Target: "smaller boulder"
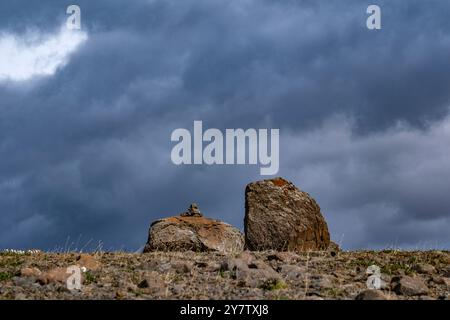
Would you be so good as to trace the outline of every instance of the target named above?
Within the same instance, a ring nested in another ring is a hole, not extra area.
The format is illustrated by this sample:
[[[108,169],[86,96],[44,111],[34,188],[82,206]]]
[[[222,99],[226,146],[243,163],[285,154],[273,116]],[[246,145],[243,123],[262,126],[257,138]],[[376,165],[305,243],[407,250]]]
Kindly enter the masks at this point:
[[[85,254],[81,254],[81,255],[77,257],[77,261],[76,264],[81,268],[85,267],[87,271],[88,270],[95,271],[100,269],[102,265],[100,261],[93,255]]]
[[[55,267],[57,268],[50,269],[49,271],[42,273],[41,274],[38,278],[38,282],[42,285],[44,285],[52,283],[63,283],[65,284],[68,279],[70,275],[67,271],[67,268],[59,267]]]
[[[417,273],[424,274],[432,274],[436,273],[436,269],[432,265],[423,263],[425,264],[417,264],[413,266],[413,270],[417,272]]]
[[[429,289],[423,280],[417,277],[416,278],[408,276],[401,276],[392,278],[392,283],[393,289],[397,294],[407,296],[415,296],[426,295]]]
[[[39,277],[42,273],[39,269],[35,268],[22,268],[20,272],[21,276],[24,277],[35,277],[35,278]]]
[[[154,251],[185,251],[190,250],[198,252],[218,252],[226,254],[240,252],[244,249],[244,239],[242,233],[236,228],[223,222],[203,217],[197,205],[192,203],[188,210],[180,215],[158,220],[152,223],[150,227],[148,240],[143,253]]]
[[[305,276],[306,278],[306,268],[295,265],[287,264],[280,266],[278,270],[281,275],[286,279],[292,281],[296,281],[301,280],[301,282]]]
[[[235,258],[227,258],[222,264],[222,270],[232,272],[234,278],[238,281],[241,286],[256,288],[272,288],[278,285],[281,287],[285,285],[279,274],[263,261],[257,259],[249,252],[246,251]]]

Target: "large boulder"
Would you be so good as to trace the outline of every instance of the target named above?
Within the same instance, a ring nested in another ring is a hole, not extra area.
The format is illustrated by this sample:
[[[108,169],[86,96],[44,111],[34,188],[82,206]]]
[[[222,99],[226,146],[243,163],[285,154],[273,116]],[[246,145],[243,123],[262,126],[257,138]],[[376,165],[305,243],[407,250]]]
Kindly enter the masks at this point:
[[[224,253],[229,253],[242,252],[244,245],[244,241],[242,233],[236,228],[223,222],[203,217],[196,204],[192,204],[190,208],[185,212],[178,216],[171,217],[158,220],[152,223],[150,227],[148,240],[143,253],[153,251],[184,251],[188,250],[204,252],[214,251]]]
[[[327,224],[321,213],[320,207],[310,195],[298,189],[290,182],[282,178],[276,178],[252,183],[246,186],[245,197],[245,244],[247,249],[252,250],[304,251],[309,250],[326,250],[331,242]]]

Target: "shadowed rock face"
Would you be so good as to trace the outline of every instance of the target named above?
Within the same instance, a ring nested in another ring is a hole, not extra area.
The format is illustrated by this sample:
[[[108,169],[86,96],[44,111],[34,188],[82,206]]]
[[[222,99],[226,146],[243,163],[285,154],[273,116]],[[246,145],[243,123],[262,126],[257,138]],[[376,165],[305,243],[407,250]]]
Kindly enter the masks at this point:
[[[238,229],[228,224],[219,221],[206,218],[195,213],[194,215],[188,215],[184,214],[155,221],[151,226],[149,232],[149,237],[143,252],[158,251],[184,251],[188,250],[197,251],[215,251],[225,253],[239,252],[243,250],[244,244],[243,236]]]
[[[330,238],[327,225],[315,200],[308,194],[298,189],[290,182],[281,178],[260,181],[248,184],[245,193],[245,205],[246,209],[244,222],[245,228],[245,245],[248,250],[271,250],[288,251],[323,250],[327,249],[330,243]]]

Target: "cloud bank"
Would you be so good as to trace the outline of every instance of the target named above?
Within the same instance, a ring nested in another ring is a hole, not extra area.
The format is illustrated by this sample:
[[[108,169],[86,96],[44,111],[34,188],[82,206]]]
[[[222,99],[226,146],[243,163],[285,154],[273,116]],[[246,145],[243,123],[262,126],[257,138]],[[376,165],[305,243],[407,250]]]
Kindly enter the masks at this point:
[[[333,238],[347,248],[375,248],[393,245],[405,248],[450,247],[449,222],[450,204],[445,193],[450,189],[449,147],[450,24],[447,13],[450,8],[448,1],[379,1],[382,11],[382,29],[374,32],[366,29],[366,5],[357,0],[339,1],[276,1],[272,0],[224,1],[199,0],[173,1],[78,1],[82,11],[82,30],[90,35],[72,52],[64,44],[67,38],[59,32],[68,3],[50,0],[32,4],[19,0],[0,2],[0,30],[3,48],[10,42],[7,58],[20,66],[3,62],[0,73],[19,79],[30,77],[37,81],[0,82],[0,247],[49,249],[75,242],[72,248],[101,240],[105,249],[139,249],[145,242],[149,224],[154,219],[182,212],[194,200],[205,214],[242,227],[244,212],[244,188],[247,183],[261,178],[258,166],[174,166],[170,160],[172,131],[177,128],[191,128],[194,120],[202,120],[205,128],[280,128],[280,174],[317,198],[329,223]],[[5,40],[34,28],[45,34],[39,41]],[[54,70],[48,77],[35,76],[49,70]]]
[[[20,36],[9,33],[0,34],[0,81],[10,80],[13,81],[25,81],[37,76],[47,76],[52,75],[60,68],[67,64],[70,54],[76,50],[87,38],[87,34],[83,32],[79,32],[71,31],[63,27],[58,33],[49,35],[44,35],[37,31],[30,31],[24,35]]]

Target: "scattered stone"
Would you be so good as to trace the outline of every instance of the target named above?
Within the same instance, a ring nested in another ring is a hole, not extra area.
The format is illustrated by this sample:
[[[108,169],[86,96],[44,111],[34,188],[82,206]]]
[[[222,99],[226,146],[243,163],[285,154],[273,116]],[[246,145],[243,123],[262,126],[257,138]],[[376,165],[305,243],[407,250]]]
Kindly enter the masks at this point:
[[[446,284],[445,279],[445,278],[438,276],[432,276],[430,280],[435,283],[435,284],[440,285]]]
[[[388,298],[382,291],[378,290],[372,290],[368,289],[361,292],[355,297],[355,300],[389,300]]]
[[[125,291],[121,290],[117,290],[115,294],[115,299],[118,300],[122,300],[126,298],[127,293]]]
[[[190,250],[198,252],[205,252],[214,251],[224,253],[242,252],[244,245],[243,236],[237,228],[223,222],[206,218],[196,215],[190,215],[188,216],[178,216],[158,220],[152,223],[149,231],[149,235],[147,243],[144,249],[144,253],[155,251],[183,251]]]
[[[210,272],[217,272],[223,269],[220,267],[222,266],[221,263],[215,262],[209,264],[206,270]]]
[[[443,281],[447,288],[450,289],[450,278],[443,278]]]
[[[444,277],[446,277],[450,278],[450,265],[448,266],[447,266],[442,270]]]
[[[381,277],[380,285],[380,289],[383,290],[390,290],[390,284],[392,280],[392,277],[386,274],[382,273],[380,279]]]
[[[17,300],[27,300],[27,298],[25,294],[23,293],[20,293],[16,294],[14,299]]]
[[[42,285],[45,285],[54,282],[65,282],[69,275],[65,273],[67,269],[63,268],[56,268],[46,272],[43,272],[36,268],[23,268],[20,273],[23,278],[19,278],[14,281],[16,285],[25,286],[31,285],[36,282]]]
[[[269,269],[237,269],[236,272],[236,278],[241,285],[249,287],[257,288],[261,287],[270,282],[273,281],[275,282],[281,280],[278,274],[274,271],[271,272]]]
[[[433,265],[427,264],[415,264],[417,265],[413,266],[413,270],[421,274],[433,274],[437,271],[436,270]]]
[[[398,294],[408,296],[413,296],[426,295],[429,289],[422,279],[416,277],[416,278],[408,276],[401,276],[399,277],[394,277],[391,282],[394,291]]]
[[[317,301],[321,301],[325,300],[325,299],[315,294],[311,294],[313,295],[307,295],[309,296],[305,297],[305,300]]]
[[[193,264],[190,262],[176,262],[171,264],[173,270],[177,273],[183,274],[186,273],[191,273],[192,267],[193,269]]]
[[[169,272],[172,268],[172,267],[171,263],[167,263],[169,262],[165,263],[157,264],[155,271],[159,271],[158,272],[163,274]]]
[[[20,272],[21,276],[26,277],[36,277],[36,278],[40,276],[42,272],[39,269],[35,268],[22,268]]]
[[[174,294],[179,295],[183,293],[184,291],[184,286],[180,284],[175,284],[171,289],[171,290]]]
[[[257,259],[247,252],[244,252],[236,258],[229,258],[222,263],[222,269],[230,271],[234,274],[234,276],[241,286],[259,288],[271,283],[276,283],[282,280],[279,274],[263,261]]]
[[[82,254],[77,257],[77,261],[76,264],[82,268],[83,267],[84,267],[88,270],[95,271],[100,269],[101,267],[101,263],[95,256],[87,254]]]
[[[330,243],[330,238],[327,225],[315,200],[308,194],[298,189],[290,182],[281,178],[269,179],[248,184],[245,193],[245,243],[247,249],[256,251],[261,250],[296,251],[319,250],[327,249]]]
[[[182,213],[181,216],[184,217],[201,217],[203,216],[198,207],[197,204],[193,203],[192,203],[186,212]]]
[[[134,292],[138,290],[138,286],[131,281],[126,281],[126,283],[122,286],[128,290],[126,291],[133,292]]]
[[[278,271],[285,279],[293,281],[298,280],[302,280],[306,272],[306,269],[302,267],[295,265],[291,265],[287,264],[281,266]]]
[[[42,285],[47,285],[53,283],[61,283],[65,284],[70,275],[71,274],[67,272],[67,268],[58,267],[45,272],[42,271],[37,268],[25,268],[21,269],[20,273],[22,277],[29,278],[29,281],[24,281],[17,279],[16,282],[17,283],[24,286],[26,285],[30,285],[30,282],[37,282]],[[82,273],[81,277],[81,281],[84,282],[84,277]]]
[[[22,287],[29,287],[33,285],[36,281],[36,277],[32,276],[25,276],[21,277],[13,277],[12,280],[15,286]]]
[[[417,299],[421,300],[425,300],[423,301],[428,300],[437,300],[432,298],[433,297],[425,296],[421,296]]]
[[[41,274],[38,278],[38,282],[43,285],[59,282],[60,283],[66,283],[67,280],[70,275],[71,274],[67,273],[67,268],[62,268],[58,267],[60,268],[55,268]]]
[[[309,279],[309,287],[313,289],[321,290],[326,289],[332,289],[335,287],[334,282],[332,277],[327,275],[312,275]]]
[[[207,268],[209,266],[208,262],[201,261],[197,261],[193,264],[197,267],[200,268]]]
[[[330,243],[327,249],[328,252],[330,252],[330,255],[334,257],[335,256],[341,251],[341,249],[339,245],[333,241],[330,241]]]
[[[150,293],[154,295],[159,295],[164,296],[166,291],[167,286],[165,282],[157,272],[151,272],[146,274],[143,280],[138,284],[138,288],[143,289],[145,289]]]
[[[246,250],[242,252],[237,256],[237,258],[242,260],[246,262],[248,264],[250,264],[256,260],[257,260],[255,256],[251,251]]]

